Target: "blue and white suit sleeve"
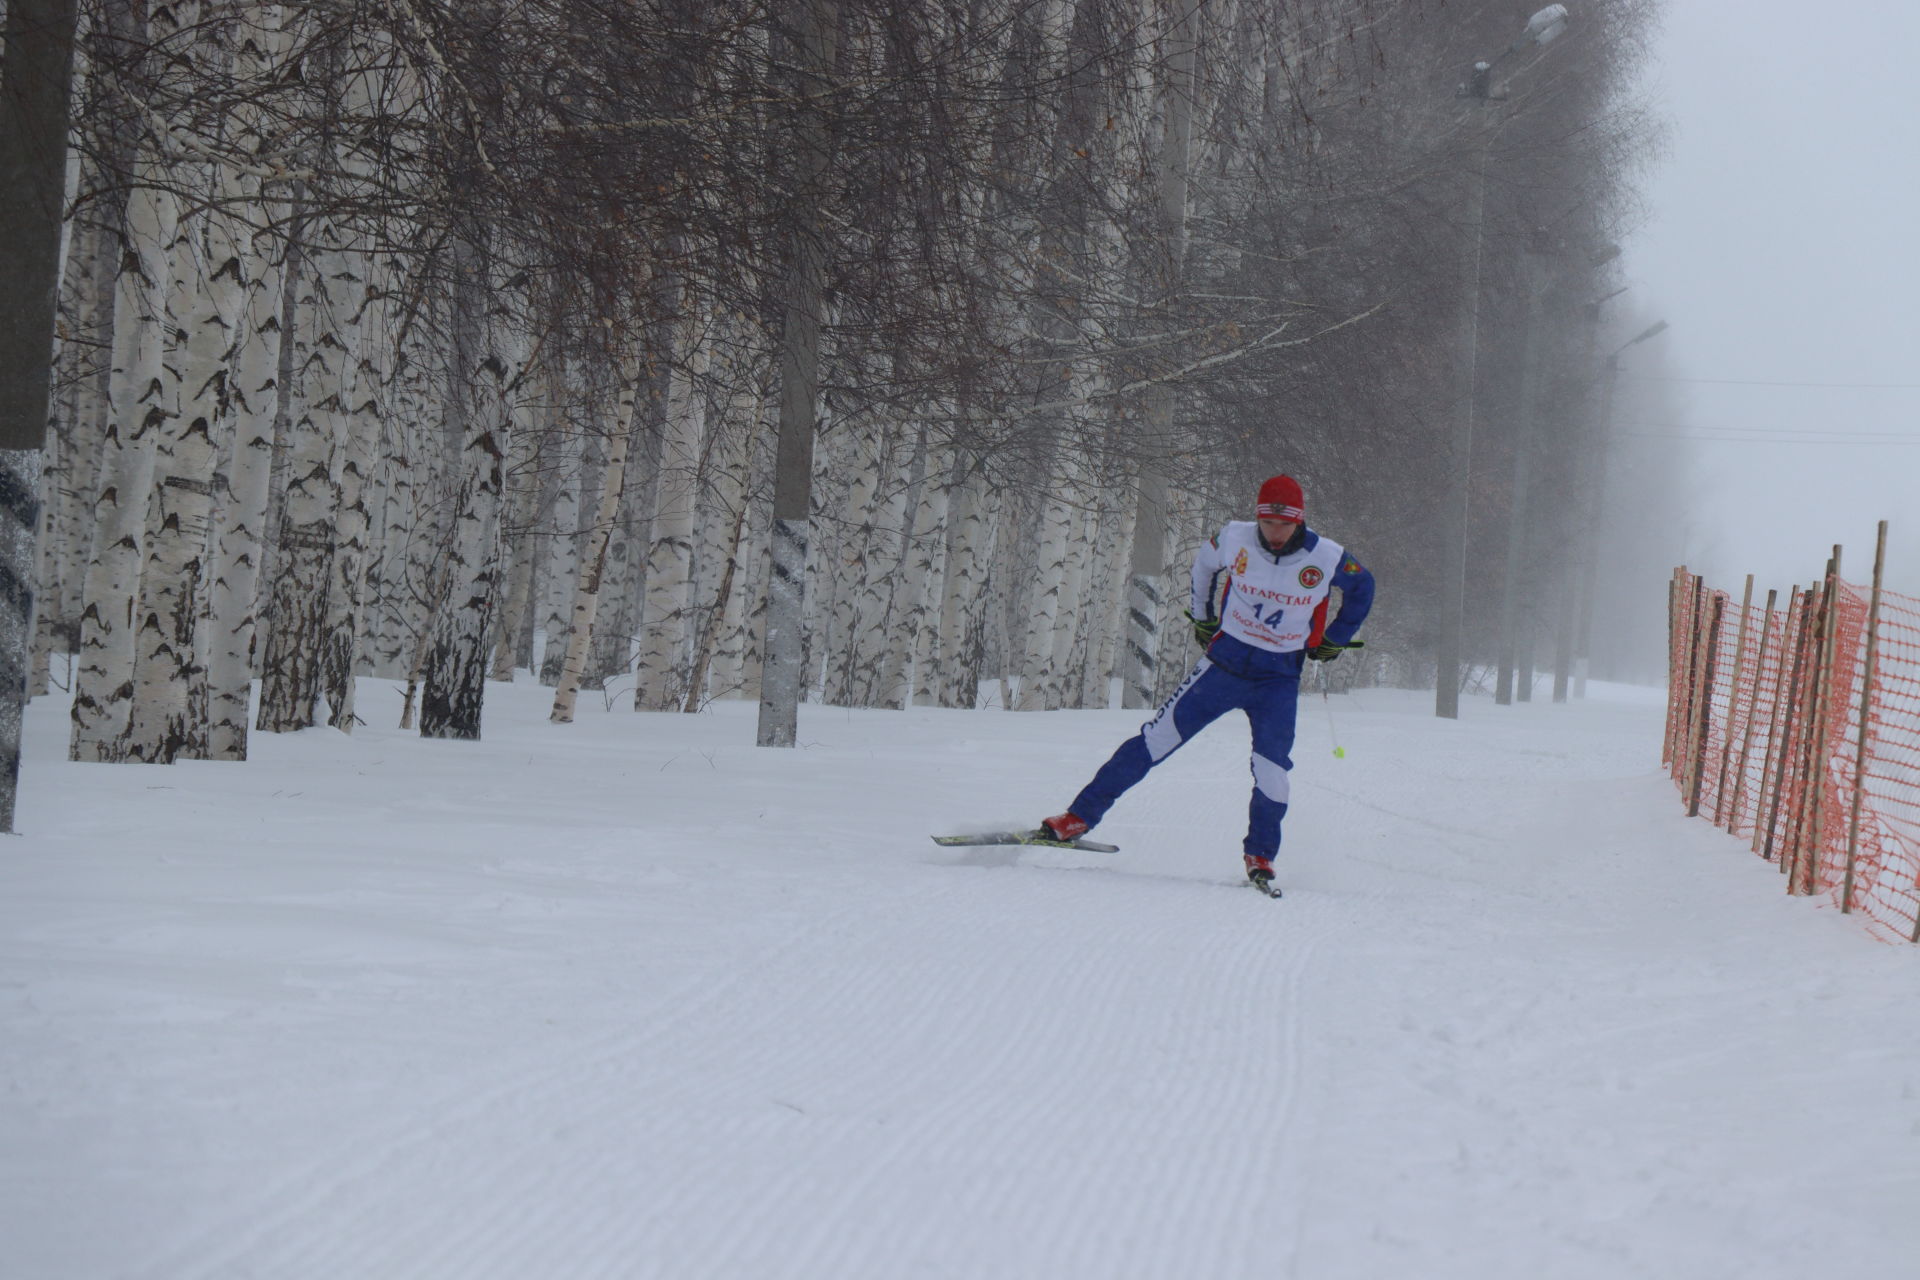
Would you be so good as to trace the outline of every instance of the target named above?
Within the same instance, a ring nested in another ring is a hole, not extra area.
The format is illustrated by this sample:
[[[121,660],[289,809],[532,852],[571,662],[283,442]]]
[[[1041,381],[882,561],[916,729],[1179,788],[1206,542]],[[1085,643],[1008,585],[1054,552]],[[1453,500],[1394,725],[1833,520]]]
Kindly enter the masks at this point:
[[[1219,574],[1225,566],[1216,535],[1203,543],[1194,558],[1191,573],[1191,589],[1190,612],[1195,619],[1216,618],[1215,591]]]
[[[1337,616],[1328,624],[1323,637],[1325,642],[1343,646],[1349,644],[1372,608],[1375,582],[1371,573],[1349,552],[1342,557],[1341,564],[1332,577],[1332,586],[1342,591],[1341,607]]]

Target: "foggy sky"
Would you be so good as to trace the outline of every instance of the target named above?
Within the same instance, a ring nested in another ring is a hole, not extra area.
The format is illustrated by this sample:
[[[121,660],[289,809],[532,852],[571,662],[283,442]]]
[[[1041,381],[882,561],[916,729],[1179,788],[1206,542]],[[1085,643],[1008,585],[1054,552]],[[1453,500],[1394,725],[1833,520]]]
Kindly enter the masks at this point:
[[[1909,0],[1872,0],[1822,11],[1799,0],[1670,0],[1643,86],[1648,100],[1669,122],[1668,147],[1646,180],[1646,221],[1624,244],[1628,292],[1611,304],[1622,339],[1657,318],[1672,329],[1622,355],[1623,376],[1673,391],[1666,413],[1647,411],[1641,396],[1626,395],[1615,422],[1624,446],[1667,450],[1688,472],[1696,498],[1673,531],[1673,563],[1685,562],[1737,595],[1745,573],[1757,574],[1759,590],[1812,579],[1835,542],[1845,545],[1844,576],[1863,583],[1871,574],[1875,521],[1891,520],[1888,586],[1920,596],[1920,220],[1920,7]],[[1672,438],[1740,436],[1738,443]]]

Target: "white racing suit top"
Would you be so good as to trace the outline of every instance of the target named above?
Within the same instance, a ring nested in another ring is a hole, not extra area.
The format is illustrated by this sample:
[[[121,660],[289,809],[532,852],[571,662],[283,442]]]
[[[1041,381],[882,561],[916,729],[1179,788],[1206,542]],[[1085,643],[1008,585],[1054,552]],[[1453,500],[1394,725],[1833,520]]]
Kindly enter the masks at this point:
[[[1343,645],[1349,642],[1372,606],[1373,578],[1340,544],[1303,527],[1289,552],[1278,554],[1264,547],[1255,521],[1230,522],[1196,554],[1193,564],[1191,608],[1194,618],[1218,618],[1221,631],[1207,652],[1212,662],[1246,678],[1300,674],[1306,650],[1324,641]],[[1329,623],[1326,615],[1331,591],[1336,585],[1343,591],[1341,613]]]

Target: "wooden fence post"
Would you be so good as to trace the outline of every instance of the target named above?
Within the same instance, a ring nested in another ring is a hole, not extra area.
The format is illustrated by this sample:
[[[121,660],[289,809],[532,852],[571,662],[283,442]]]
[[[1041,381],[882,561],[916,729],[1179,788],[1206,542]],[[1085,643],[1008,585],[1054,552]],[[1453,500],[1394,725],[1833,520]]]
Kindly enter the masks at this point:
[[[1826,745],[1827,725],[1830,712],[1833,651],[1837,615],[1841,548],[1837,545],[1829,562],[1811,679],[1813,688],[1809,733],[1803,773],[1802,808],[1794,850],[1793,872],[1789,874],[1788,891],[1793,893],[1796,880],[1800,881],[1802,894],[1811,895],[1817,889],[1823,832],[1825,779],[1827,771]]]
[[[1672,770],[1677,766],[1674,755],[1677,736],[1675,729],[1686,694],[1684,683],[1680,678],[1681,592],[1681,578],[1685,571],[1683,567],[1677,567],[1668,585],[1669,627],[1669,694],[1661,760]]]
[[[1684,788],[1692,770],[1692,728],[1697,715],[1700,664],[1702,656],[1702,599],[1704,592],[1704,577],[1689,574],[1691,581],[1690,602],[1687,608],[1688,656],[1685,694],[1672,727],[1674,741],[1671,774]]]
[[[1884,520],[1878,523],[1876,551],[1867,624],[1866,651],[1860,702],[1855,774],[1841,902],[1842,913],[1851,912],[1863,799],[1866,787],[1872,709],[1877,661],[1878,628],[1888,524]]]
[[[1723,618],[1726,598],[1716,591],[1707,631],[1696,700],[1697,708],[1696,723],[1689,730],[1692,741],[1688,762],[1688,817],[1698,816],[1705,773],[1707,742],[1711,728],[1717,661],[1717,649]]]
[[[1799,590],[1796,584],[1790,588],[1788,602],[1782,614],[1773,698],[1769,712],[1768,735],[1764,748],[1756,798],[1755,829],[1750,847],[1755,854],[1762,854],[1763,840],[1769,838],[1770,817],[1768,806],[1777,753],[1782,747],[1787,728],[1782,719],[1782,708],[1789,691],[1789,657],[1796,614],[1799,607]]]
[[[1726,780],[1730,762],[1733,756],[1735,711],[1738,706],[1755,576],[1749,573],[1746,577],[1730,682],[1724,741],[1718,768],[1713,822],[1717,826],[1723,825],[1721,819],[1726,806]]]
[[[1800,874],[1800,858],[1807,827],[1808,807],[1806,792],[1817,729],[1820,650],[1829,595],[1831,565],[1829,561],[1829,577],[1816,596],[1810,587],[1809,619],[1803,639],[1805,659],[1798,676],[1800,715],[1795,726],[1793,770],[1795,785],[1788,811],[1783,817],[1785,844],[1780,859],[1789,896],[1796,892]]]
[[[1793,633],[1791,642],[1793,657],[1790,676],[1786,677],[1784,696],[1776,706],[1784,712],[1780,718],[1781,731],[1774,753],[1774,770],[1763,855],[1769,861],[1775,861],[1774,848],[1786,776],[1796,739],[1794,709],[1799,700],[1807,634],[1811,627],[1813,590],[1811,585],[1805,593],[1799,595],[1795,606],[1790,606],[1788,621]],[[1787,862],[1783,848],[1776,868],[1784,873]],[[1785,648],[1786,638],[1783,634],[1782,670],[1787,671]]]
[[[1732,801],[1732,814],[1727,828],[1731,832],[1737,831],[1741,804],[1744,796],[1752,746],[1757,727],[1757,714],[1772,626],[1772,617],[1777,599],[1777,588],[1769,590],[1764,612],[1762,630],[1756,650],[1753,696],[1750,701]],[[1756,808],[1756,827],[1758,822],[1758,808]]]

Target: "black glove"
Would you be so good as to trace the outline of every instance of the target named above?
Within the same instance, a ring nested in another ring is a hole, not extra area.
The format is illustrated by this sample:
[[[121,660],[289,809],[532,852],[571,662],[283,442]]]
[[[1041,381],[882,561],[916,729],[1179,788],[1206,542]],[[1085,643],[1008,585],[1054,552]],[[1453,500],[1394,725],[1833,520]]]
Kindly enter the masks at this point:
[[[1217,619],[1204,619],[1195,617],[1190,610],[1185,613],[1192,625],[1195,642],[1204,649],[1208,647],[1219,631],[1220,623]]]
[[[1324,641],[1308,650],[1308,657],[1321,661],[1331,661],[1337,659],[1345,650],[1364,648],[1364,641],[1353,640],[1343,645]]]

